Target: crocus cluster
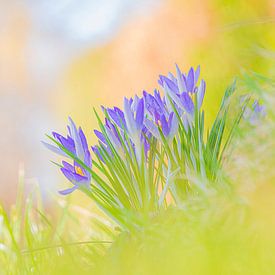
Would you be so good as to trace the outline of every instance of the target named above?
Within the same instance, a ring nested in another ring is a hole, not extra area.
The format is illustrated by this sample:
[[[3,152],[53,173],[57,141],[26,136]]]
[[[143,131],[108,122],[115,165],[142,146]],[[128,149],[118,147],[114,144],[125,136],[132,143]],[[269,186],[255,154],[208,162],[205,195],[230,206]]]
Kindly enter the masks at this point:
[[[198,82],[200,71],[200,66],[195,71],[192,67],[187,74],[182,73],[176,65],[176,77],[171,73],[166,76],[161,75],[159,79],[160,86],[164,94],[162,98],[160,91],[156,90],[151,95],[144,90],[142,98],[136,96],[130,99],[124,98],[124,107],[122,111],[119,107],[109,108],[102,108],[105,115],[104,133],[101,131],[93,130],[99,141],[99,144],[91,147],[93,152],[104,162],[104,154],[112,155],[112,150],[114,150],[123,156],[126,150],[137,158],[139,163],[142,159],[141,154],[143,153],[147,156],[150,146],[150,141],[152,138],[159,139],[161,131],[168,141],[172,140],[176,134],[178,129],[178,118],[174,111],[176,110],[188,128],[188,123],[192,123],[195,105],[194,100],[196,99],[197,108],[201,107],[205,91],[205,83],[203,79],[198,86]],[[53,137],[59,146],[44,143],[49,149],[62,156],[72,159],[72,165],[66,161],[62,161],[61,171],[65,176],[74,186],[59,193],[63,194],[68,194],[78,188],[89,187],[91,180],[91,173],[90,171],[92,163],[90,151],[88,147],[86,138],[81,128],[77,129],[72,119],[69,119],[68,133],[67,138],[55,132],[52,133]],[[77,162],[75,159],[82,161],[82,163]]]
[[[100,120],[100,130],[93,130],[98,140],[98,144],[88,148],[87,141],[81,128],[77,129],[73,121],[69,118],[68,135],[66,137],[54,132],[52,140],[57,146],[45,143],[49,149],[67,158],[71,159],[72,163],[65,161],[62,162],[61,171],[65,176],[74,186],[59,193],[64,194],[68,194],[79,188],[90,188],[92,167],[91,151],[102,164],[110,163],[110,159],[117,154],[123,160],[127,161],[127,157],[136,160],[137,166],[147,160],[152,142],[154,141],[160,144],[171,144],[175,138],[180,142],[179,133],[179,128],[181,124],[186,132],[192,131],[195,118],[195,112],[200,111],[203,102],[206,86],[204,79],[199,80],[200,72],[199,65],[195,70],[192,66],[187,73],[183,73],[176,64],[176,74],[169,73],[167,76],[160,75],[158,82],[160,86],[160,90],[155,89],[153,93],[149,93],[144,90],[141,98],[136,95],[132,98],[124,98],[123,110],[117,107],[111,108],[101,107],[105,117],[103,121]],[[263,113],[262,107],[256,102],[253,106],[255,113]]]
[[[105,115],[104,133],[98,130],[93,130],[98,139],[99,144],[91,147],[95,155],[103,162],[105,162],[105,154],[111,156],[113,149],[123,157],[125,150],[136,157],[137,161],[140,162],[142,158],[141,154],[145,154],[145,160],[150,148],[150,141],[153,139],[161,140],[161,132],[168,142],[172,141],[177,133],[179,123],[178,118],[182,119],[186,128],[192,121],[194,114],[195,107],[200,108],[203,101],[205,90],[205,81],[201,80],[199,84],[200,66],[195,70],[191,67],[188,73],[182,73],[176,64],[176,76],[169,72],[168,76],[160,75],[158,82],[163,93],[156,89],[153,94],[144,91],[142,97],[135,96],[129,99],[124,98],[124,103],[123,110],[117,107],[111,108],[102,108]],[[88,147],[86,138],[81,128],[77,129],[73,121],[69,119],[68,133],[67,138],[57,133],[53,132],[53,137],[60,145],[56,146],[46,143],[44,143],[48,148],[58,154],[71,159],[73,163],[71,164],[66,161],[62,161],[61,171],[65,176],[74,186],[59,193],[64,194],[68,194],[78,188],[89,187],[91,180],[91,172],[87,167],[91,168],[92,163],[90,151]],[[75,158],[81,160],[82,164],[76,161]],[[174,114],[176,109],[178,115]]]
[[[194,115],[195,106],[200,109],[203,101],[205,90],[205,81],[201,80],[198,86],[198,82],[200,71],[200,66],[195,71],[192,67],[187,74],[182,73],[176,65],[176,77],[171,73],[166,76],[161,75],[159,79],[160,87],[165,95],[162,97],[160,91],[156,90],[151,94],[145,91],[143,93],[143,97],[136,96],[130,99],[124,98],[124,109],[123,111],[116,107],[112,109],[107,109],[103,108],[108,118],[105,119],[105,129],[112,144],[117,151],[123,153],[122,140],[118,137],[123,137],[126,133],[130,140],[134,150],[140,160],[139,153],[141,147],[143,147],[146,156],[150,145],[149,141],[152,137],[161,140],[161,132],[168,141],[172,141],[177,132],[179,123],[175,110],[183,121],[186,127],[191,123]],[[99,140],[99,143],[104,146],[107,152],[111,153],[108,143],[102,132],[95,130],[95,133]],[[94,146],[93,150],[103,161],[103,158],[99,151],[99,146]]]

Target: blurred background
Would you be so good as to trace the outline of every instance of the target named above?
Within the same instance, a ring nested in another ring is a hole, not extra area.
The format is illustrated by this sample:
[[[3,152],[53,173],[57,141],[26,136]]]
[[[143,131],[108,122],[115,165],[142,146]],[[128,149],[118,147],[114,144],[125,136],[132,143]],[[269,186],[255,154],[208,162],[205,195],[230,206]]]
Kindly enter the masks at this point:
[[[143,90],[152,91],[157,85],[158,75],[173,71],[175,62],[179,64],[183,71],[192,66],[201,65],[201,73],[207,83],[207,95],[204,107],[207,111],[208,122],[215,115],[221,97],[226,87],[236,75],[240,75],[244,71],[253,71],[274,78],[275,52],[275,0],[251,0],[247,1],[231,0],[99,0],[58,0],[0,0],[0,123],[1,127],[0,150],[1,154],[0,201],[7,204],[15,200],[19,169],[24,171],[27,184],[39,183],[45,195],[56,192],[67,184],[57,169],[48,161],[56,158],[42,146],[40,141],[45,139],[44,134],[54,130],[65,134],[68,115],[72,117],[78,125],[82,126],[91,144],[96,141],[92,130],[97,126],[92,107],[122,105],[123,96],[130,96],[136,93],[141,94]]]

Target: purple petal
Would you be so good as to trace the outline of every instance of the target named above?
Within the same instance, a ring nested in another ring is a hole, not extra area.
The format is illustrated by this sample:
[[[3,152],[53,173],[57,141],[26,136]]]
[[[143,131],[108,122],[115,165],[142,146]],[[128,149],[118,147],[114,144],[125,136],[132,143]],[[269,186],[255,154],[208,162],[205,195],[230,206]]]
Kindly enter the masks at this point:
[[[66,178],[74,184],[78,183],[79,182],[87,181],[88,179],[87,177],[79,175],[79,174],[72,172],[64,168],[62,168],[60,169],[62,173],[63,173]]]
[[[169,115],[168,122],[169,128],[169,132],[170,130],[170,128],[172,120],[174,116],[174,114],[172,111]]]
[[[146,127],[144,127],[141,134],[141,142],[143,143],[144,147],[144,152],[147,159],[148,152],[150,149],[150,142],[147,140],[150,140],[152,136],[152,134],[148,131]]]
[[[168,78],[164,76],[160,75],[161,83],[163,84],[160,86],[164,87],[165,83],[169,89],[173,92],[175,93],[179,93],[179,89],[177,85],[171,80]]]
[[[67,125],[67,129],[70,137],[71,137],[71,130],[69,126],[70,125]]]
[[[106,140],[104,136],[100,131],[96,130],[94,130],[94,132],[98,139],[104,143],[104,144],[108,144],[106,142]]]
[[[193,102],[191,98],[188,94],[189,93],[182,93],[180,96],[181,101],[182,105],[187,113],[192,114],[193,114],[194,110],[194,106]]]
[[[128,131],[131,133],[134,133],[136,131],[135,126],[135,122],[132,111],[131,112],[131,108],[130,101],[126,98],[124,98],[124,111],[125,119]]]
[[[190,68],[186,81],[187,79],[186,83],[187,81],[186,85],[187,83],[186,87],[187,85],[187,91],[189,92],[193,92],[194,88],[194,80],[195,76],[194,75],[194,70],[192,66],[191,69]]]
[[[133,99],[131,97],[129,100],[129,105],[131,106],[133,103]]]
[[[185,82],[184,77],[179,68],[177,64],[176,63],[177,78],[177,82],[180,93],[187,92],[187,88]]]
[[[165,96],[164,99],[166,105],[169,112],[172,112],[173,111],[173,107],[171,102],[170,101],[169,97],[171,97],[171,98],[174,102],[180,106],[181,106],[181,103],[179,98],[178,95],[173,92],[171,92],[171,91],[166,84],[165,82],[164,84],[164,88],[163,86]]]
[[[82,129],[81,128],[80,126],[79,128],[79,136],[81,141],[82,147],[84,151],[85,152],[89,150],[88,147],[87,140]]]
[[[179,94],[177,94],[173,92],[171,92],[171,91],[167,85],[166,84],[165,82],[164,84],[164,90],[166,93],[167,94],[171,97],[173,101],[180,106],[181,104],[180,97],[179,99]],[[169,100],[168,98],[167,100],[167,105],[168,105],[170,101]]]
[[[88,149],[85,153],[84,162],[87,166],[91,168],[92,164],[92,160],[90,151]],[[90,172],[88,172],[88,175],[90,175]]]
[[[206,85],[204,80],[201,80],[200,85],[198,88],[197,95],[197,101],[198,109],[200,109],[201,108],[205,93]]]
[[[74,185],[76,186],[74,186],[71,188],[59,191],[58,190],[59,194],[63,195],[67,195],[71,193],[77,189],[78,189],[78,186]]]
[[[140,99],[136,94],[133,99],[133,102],[129,105],[131,105],[131,109],[132,113],[135,113],[137,111],[137,107],[139,103]]]
[[[117,114],[113,109],[107,108],[106,110],[109,116],[118,124],[117,119]]]
[[[159,104],[156,98],[153,96],[145,92],[144,91],[144,96],[146,109],[147,109],[149,113],[153,116],[156,114],[163,114],[164,110],[163,109]]]
[[[111,149],[108,145],[105,145],[101,142],[99,142],[100,146],[111,156],[113,156]]]
[[[248,117],[251,124],[254,125],[258,124],[260,122],[260,118],[261,118],[265,117],[267,113],[266,114],[266,109],[264,105],[260,105],[258,101],[259,100],[255,100],[252,105],[252,108]]]
[[[120,145],[120,138],[117,130],[113,123],[110,123],[112,122],[108,119],[105,119],[106,123],[106,128],[104,129],[108,130],[108,134],[109,133],[117,139]]]
[[[140,99],[137,105],[136,116],[135,122],[136,122],[137,129],[140,130],[142,129],[144,118],[144,100],[142,99]]]
[[[124,127],[126,127],[126,124],[124,114],[122,110],[117,107],[114,107],[114,111],[118,114],[117,115],[120,119],[120,120]]]
[[[67,157],[69,156],[59,148],[47,143],[43,141],[41,141],[44,146],[51,151],[62,156]]]
[[[108,137],[110,140],[110,141],[117,151],[121,146],[121,143],[115,128],[113,128],[114,126],[112,124],[108,127],[106,127],[106,131],[108,135]]]
[[[200,73],[200,66],[198,66],[195,72],[194,85],[195,83],[195,86],[198,81]]]
[[[91,147],[93,152],[94,152],[94,154],[98,156],[101,161],[104,162],[104,160],[101,154],[100,155],[99,147],[97,146],[93,146]]]
[[[82,147],[84,151],[84,159],[82,159],[86,165],[90,167],[91,165],[91,161],[92,161],[90,152],[88,147],[87,140],[80,126],[79,129],[79,136],[81,141]]]
[[[253,103],[252,108],[254,112],[262,116],[265,116],[266,114],[266,109],[264,105],[260,105],[258,101],[259,100],[255,100]]]
[[[176,134],[178,130],[178,120],[176,116],[175,117],[174,113],[171,113],[169,117],[170,130],[169,131],[169,139],[173,138]]]
[[[123,120],[122,118],[116,111],[111,109],[107,109],[107,112],[112,119],[116,124],[118,126],[121,128],[123,128],[123,122],[124,124],[125,127],[125,123],[123,121],[124,117],[123,116]]]
[[[175,76],[170,72],[168,74],[168,78],[176,84],[177,84],[177,80]]]
[[[75,145],[73,139],[69,137],[67,138],[66,138],[59,134],[55,132],[52,132],[53,137],[58,141],[69,151],[75,154]]]
[[[65,161],[62,161],[62,164],[66,170],[69,170],[70,172],[74,172],[75,170],[74,166]]]
[[[72,135],[72,139],[74,140],[75,144],[76,154],[79,159],[83,160],[84,158],[84,151],[82,145],[81,139],[80,138],[75,124],[71,118],[69,116],[69,124],[71,129]]]
[[[164,108],[164,104],[162,99],[161,98],[159,91],[155,89],[154,91],[154,95],[155,99],[160,107],[163,109]]]
[[[162,131],[165,137],[167,137],[169,133],[169,128],[168,124],[164,115],[162,115],[160,119]]]
[[[159,132],[157,126],[150,120],[146,118],[145,117],[144,124],[145,126],[151,134],[157,138],[161,137],[159,136]]]

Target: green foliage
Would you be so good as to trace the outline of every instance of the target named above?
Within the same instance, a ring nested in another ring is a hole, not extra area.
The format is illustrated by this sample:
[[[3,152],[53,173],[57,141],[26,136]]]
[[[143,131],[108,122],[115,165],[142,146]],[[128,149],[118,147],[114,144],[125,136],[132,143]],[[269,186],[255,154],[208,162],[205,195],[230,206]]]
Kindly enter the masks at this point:
[[[91,173],[92,177],[91,189],[80,188],[87,195],[110,217],[120,226],[122,230],[132,231],[142,227],[153,216],[157,215],[159,211],[173,205],[180,207],[190,196],[197,196],[202,193],[206,193],[218,187],[225,182],[221,178],[223,162],[228,148],[239,124],[250,98],[248,98],[236,108],[232,124],[226,123],[235,89],[235,82],[226,90],[218,112],[210,131],[205,129],[204,118],[204,112],[197,103],[197,97],[195,93],[195,108],[194,117],[189,117],[189,126],[183,125],[183,120],[171,99],[169,98],[180,125],[177,133],[172,140],[166,139],[160,127],[158,128],[160,140],[154,138],[148,139],[150,146],[149,155],[145,156],[143,147],[136,144],[134,152],[129,135],[125,129],[122,133],[114,124],[122,148],[117,151],[104,125],[96,111],[95,112],[100,129],[105,139],[110,152],[101,143],[98,147],[99,154],[93,160],[93,168],[89,167],[55,139],[49,136],[47,137],[64,152],[85,169]],[[107,112],[105,111],[106,118],[111,120]],[[207,138],[203,137],[207,132]],[[228,135],[224,134],[227,129]]]

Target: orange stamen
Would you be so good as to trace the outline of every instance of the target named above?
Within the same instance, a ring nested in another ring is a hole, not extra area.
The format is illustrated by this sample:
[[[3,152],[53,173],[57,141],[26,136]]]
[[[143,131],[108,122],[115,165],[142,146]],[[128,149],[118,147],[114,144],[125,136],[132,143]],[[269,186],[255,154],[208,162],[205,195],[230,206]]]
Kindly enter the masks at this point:
[[[77,166],[75,166],[75,170],[78,175],[84,176],[84,174],[81,168]]]

